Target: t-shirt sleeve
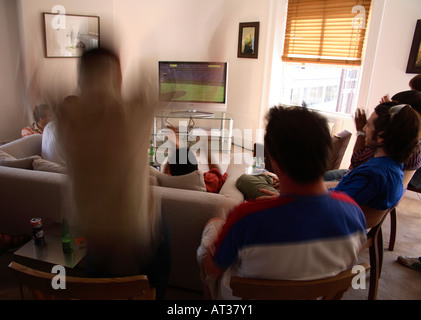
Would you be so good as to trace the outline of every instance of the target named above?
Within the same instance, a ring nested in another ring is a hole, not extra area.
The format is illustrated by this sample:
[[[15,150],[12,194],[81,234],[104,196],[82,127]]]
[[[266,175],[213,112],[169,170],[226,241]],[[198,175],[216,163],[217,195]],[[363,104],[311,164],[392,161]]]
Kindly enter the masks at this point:
[[[344,192],[360,205],[365,205],[369,203],[372,199],[376,197],[377,193],[376,184],[373,177],[366,173],[357,173],[353,174],[351,172],[341,180],[337,186],[331,190]]]

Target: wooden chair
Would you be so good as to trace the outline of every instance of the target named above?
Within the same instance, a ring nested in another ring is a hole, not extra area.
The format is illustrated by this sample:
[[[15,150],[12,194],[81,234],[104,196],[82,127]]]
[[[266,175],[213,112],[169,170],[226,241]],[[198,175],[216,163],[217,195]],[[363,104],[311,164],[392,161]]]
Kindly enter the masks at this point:
[[[340,166],[345,153],[349,143],[352,135],[349,131],[345,130],[341,132],[332,136],[332,150],[330,164],[328,170],[332,170],[339,169]]]
[[[62,299],[67,300],[71,299],[94,300],[127,299],[132,300],[154,300],[156,295],[155,289],[150,286],[148,279],[146,275],[139,275],[126,277],[106,278],[83,278],[66,276],[65,281],[66,289],[53,289],[52,285],[52,281],[56,274],[47,273],[32,269],[15,262],[10,262],[9,268],[19,280],[22,286],[27,287],[32,293],[34,298],[38,300],[49,300]]]
[[[230,285],[234,295],[245,299],[268,300],[314,300],[321,298],[324,300],[340,300],[352,284],[352,280],[356,275],[351,268],[342,272],[335,276],[318,280],[304,281],[274,280],[262,279],[256,279],[237,277],[231,277]],[[361,264],[367,272],[370,268],[366,263]]]
[[[397,230],[397,206],[395,206],[390,212],[390,231],[389,246],[388,250],[393,251],[395,246]],[[417,170],[405,170],[404,173],[403,184],[405,192],[407,190],[408,190],[416,192],[421,193],[421,189],[417,189],[410,185],[409,183],[414,175],[416,171]]]
[[[392,208],[385,210],[379,210],[375,209],[365,206],[360,206],[365,215],[367,223],[367,228],[370,229],[367,235],[367,242],[365,246],[369,248],[370,266],[370,283],[368,297],[369,300],[375,300],[377,296],[378,286],[378,282],[380,278],[381,274],[383,258],[383,242],[382,231],[381,227],[389,212],[395,209],[396,206]]]
[[[352,135],[349,131],[345,130],[341,132],[332,136],[332,149],[330,162],[328,170],[333,170],[339,168]],[[268,153],[264,147],[264,144],[260,143],[255,143],[253,150],[253,157],[264,157],[265,167],[269,172],[274,172],[271,166]]]

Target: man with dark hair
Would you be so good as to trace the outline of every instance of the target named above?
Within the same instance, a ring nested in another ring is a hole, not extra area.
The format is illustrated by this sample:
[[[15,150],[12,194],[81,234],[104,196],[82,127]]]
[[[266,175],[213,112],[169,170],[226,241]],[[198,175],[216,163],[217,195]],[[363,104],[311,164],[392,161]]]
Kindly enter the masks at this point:
[[[361,210],[351,198],[340,192],[329,193],[323,182],[323,174],[327,168],[331,144],[331,139],[326,120],[318,114],[301,107],[274,107],[268,112],[265,142],[272,166],[279,179],[279,196],[268,200],[246,202],[233,210],[225,220],[215,218],[209,221],[204,230],[201,244],[197,252],[199,264],[202,268],[202,279],[205,285],[205,292],[218,299],[233,299],[229,284],[231,275],[255,278],[301,280],[317,279],[332,276],[352,266],[357,259],[357,255],[366,239],[365,232],[366,225],[364,216]]]
[[[415,76],[410,80],[409,85],[412,90],[421,91],[421,74],[419,74]]]
[[[409,105],[401,104],[394,102],[386,102],[377,106],[364,127],[366,141],[366,145],[374,150],[374,157],[354,169],[344,176],[336,187],[331,190],[343,191],[353,198],[360,206],[365,206],[379,210],[384,210],[393,207],[401,198],[403,191],[403,167],[402,163],[407,160],[418,146],[419,142],[420,119],[417,113]]]
[[[362,130],[367,123],[366,115],[363,110],[358,109],[355,115],[355,122],[357,133],[357,138],[354,147],[349,170],[341,169],[328,171],[325,175],[325,181],[339,181],[344,174],[364,163],[374,156],[375,150],[369,146],[366,145],[365,132]],[[421,115],[421,92],[411,90],[400,92],[392,96],[392,101],[401,104],[408,104]],[[404,187],[406,187],[415,171],[421,167],[421,140],[418,147],[415,151],[404,163],[404,168],[405,172],[409,172],[405,175],[404,182]],[[386,102],[390,102],[390,100],[383,97],[380,101],[380,103]]]

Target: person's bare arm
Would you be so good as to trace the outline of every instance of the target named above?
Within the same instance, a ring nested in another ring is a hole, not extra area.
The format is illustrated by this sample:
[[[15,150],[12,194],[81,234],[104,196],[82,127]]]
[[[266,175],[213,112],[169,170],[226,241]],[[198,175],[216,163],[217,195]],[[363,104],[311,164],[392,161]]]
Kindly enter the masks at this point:
[[[355,114],[355,124],[357,132],[357,138],[354,146],[353,153],[354,153],[365,148],[365,134],[359,134],[364,131],[363,130],[363,129],[367,122],[366,114],[364,110],[358,109],[357,110]]]

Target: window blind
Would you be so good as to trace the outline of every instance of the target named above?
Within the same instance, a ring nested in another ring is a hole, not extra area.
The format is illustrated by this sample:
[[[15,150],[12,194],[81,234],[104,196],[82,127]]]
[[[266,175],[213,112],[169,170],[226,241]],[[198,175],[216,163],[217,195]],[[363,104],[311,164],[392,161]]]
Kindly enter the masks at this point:
[[[287,20],[282,60],[288,62],[314,63],[323,64],[352,65],[359,66],[361,63],[367,25],[371,4],[371,0],[288,0]]]

